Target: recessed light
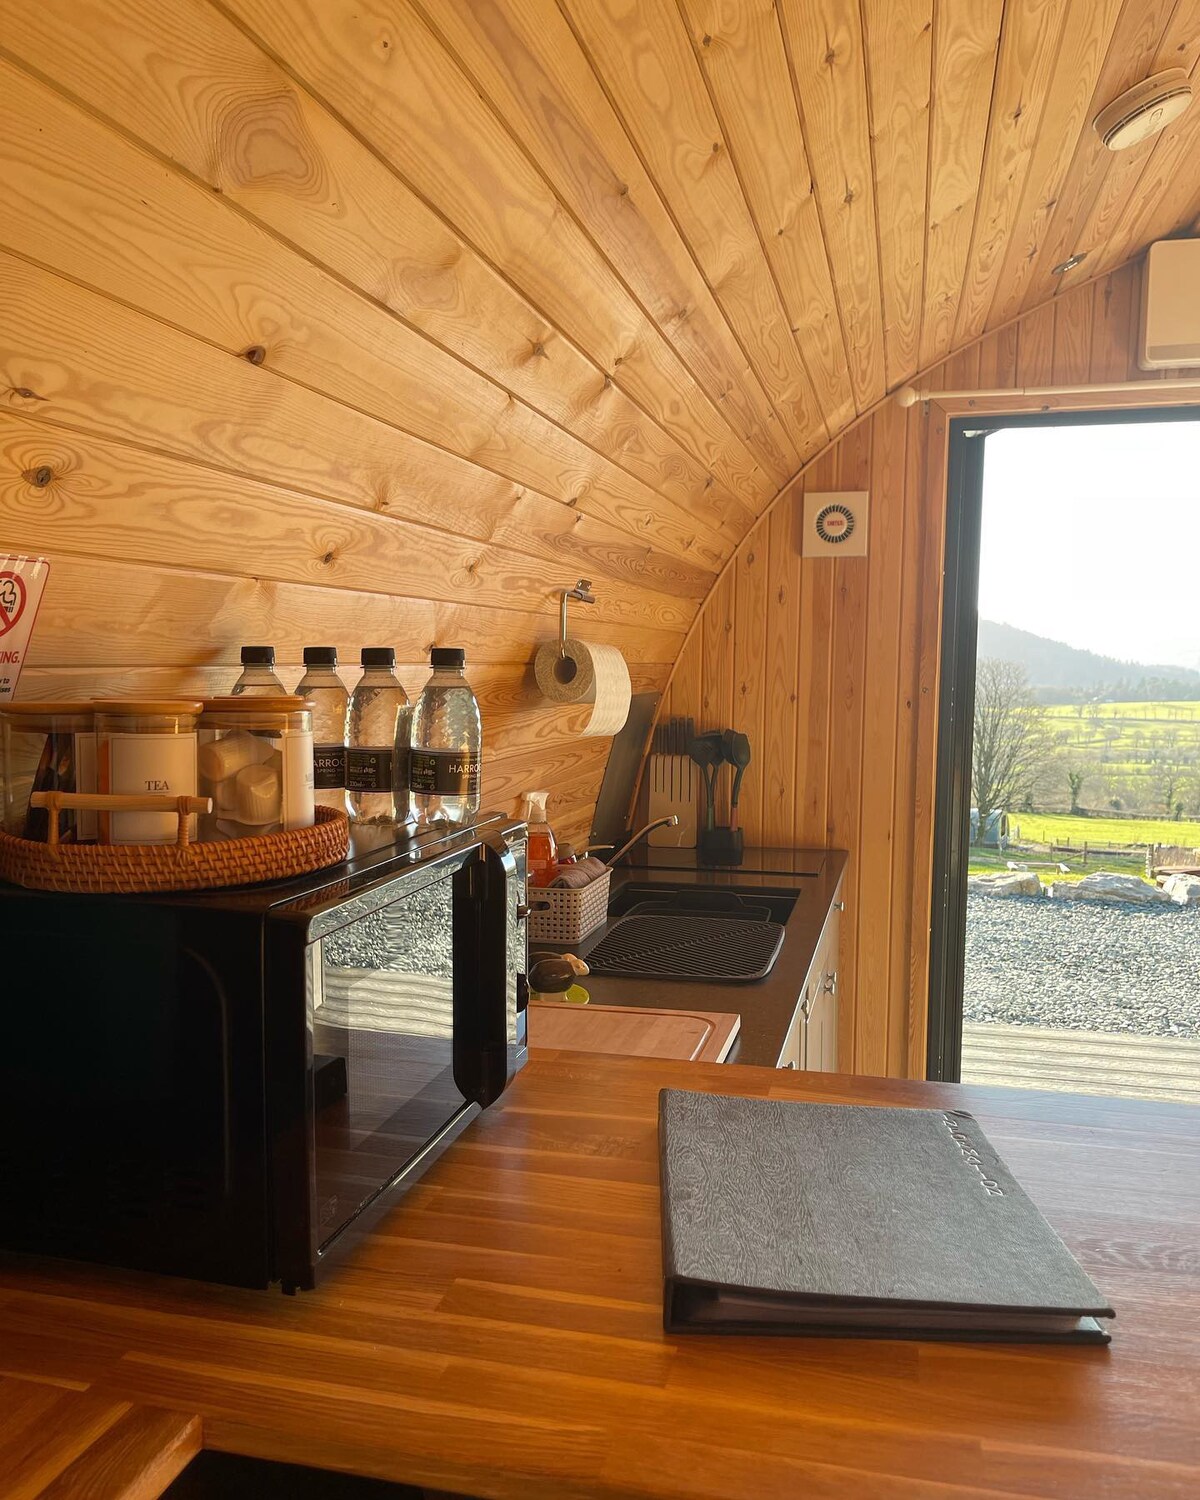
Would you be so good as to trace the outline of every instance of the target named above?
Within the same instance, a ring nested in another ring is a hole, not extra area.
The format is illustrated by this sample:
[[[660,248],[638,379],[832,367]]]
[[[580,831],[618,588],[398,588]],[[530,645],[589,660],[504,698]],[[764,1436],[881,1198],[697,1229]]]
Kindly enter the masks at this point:
[[[1057,276],[1061,275],[1073,269],[1082,263],[1086,258],[1088,252],[1078,252],[1052,268],[1051,274]]]

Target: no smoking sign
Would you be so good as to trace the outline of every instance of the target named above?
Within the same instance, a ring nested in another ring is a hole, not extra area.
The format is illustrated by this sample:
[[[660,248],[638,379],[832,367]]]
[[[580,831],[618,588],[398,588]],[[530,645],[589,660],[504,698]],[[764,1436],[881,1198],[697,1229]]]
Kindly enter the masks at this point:
[[[0,704],[14,697],[29,645],[49,570],[49,561],[44,558],[10,555],[0,557]]]

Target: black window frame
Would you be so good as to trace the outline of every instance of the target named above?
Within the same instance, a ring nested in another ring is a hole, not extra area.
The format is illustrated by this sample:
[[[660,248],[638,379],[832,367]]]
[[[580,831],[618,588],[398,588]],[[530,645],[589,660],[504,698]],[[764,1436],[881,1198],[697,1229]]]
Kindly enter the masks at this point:
[[[1008,428],[1132,425],[1179,421],[1200,422],[1200,405],[958,415],[949,421],[945,538],[934,815],[932,900],[931,904],[926,1078],[937,1081],[960,1082],[967,903],[966,882],[970,848],[971,764],[978,628],[978,593],[982,515],[982,492],[987,436]]]

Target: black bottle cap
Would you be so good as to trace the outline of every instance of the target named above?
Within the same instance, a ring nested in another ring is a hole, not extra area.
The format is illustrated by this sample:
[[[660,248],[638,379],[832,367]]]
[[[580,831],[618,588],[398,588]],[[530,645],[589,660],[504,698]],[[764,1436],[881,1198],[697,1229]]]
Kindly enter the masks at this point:
[[[306,666],[315,665],[337,666],[338,662],[336,646],[311,646],[303,648],[303,661]]]
[[[432,668],[462,668],[465,664],[465,650],[461,648],[445,648],[435,647],[431,649],[430,659]]]
[[[360,658],[362,667],[378,666],[391,667],[395,665],[395,649],[388,647],[364,647],[361,651]]]
[[[265,665],[273,667],[275,663],[275,648],[270,645],[246,645],[241,648],[240,658],[242,665]]]

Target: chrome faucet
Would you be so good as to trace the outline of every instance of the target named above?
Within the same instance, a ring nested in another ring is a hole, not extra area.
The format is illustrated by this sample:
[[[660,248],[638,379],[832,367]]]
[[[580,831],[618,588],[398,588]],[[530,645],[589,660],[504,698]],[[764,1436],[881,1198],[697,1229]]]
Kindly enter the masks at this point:
[[[645,826],[631,837],[612,855],[604,862],[610,867],[614,866],[619,859],[651,832],[660,827],[667,826],[676,827],[679,823],[678,815],[672,814],[653,821]]]

